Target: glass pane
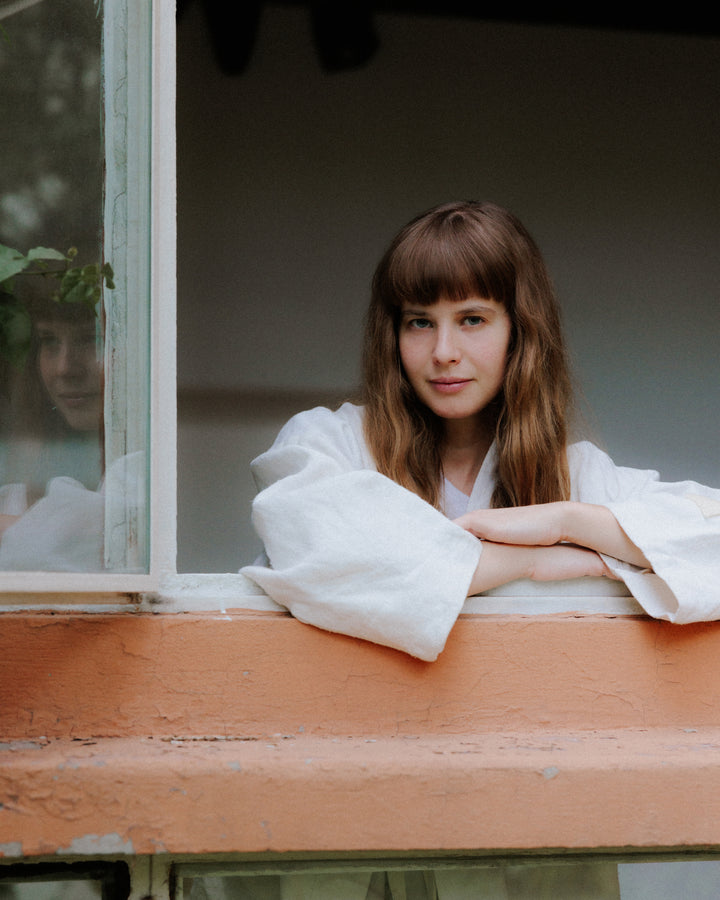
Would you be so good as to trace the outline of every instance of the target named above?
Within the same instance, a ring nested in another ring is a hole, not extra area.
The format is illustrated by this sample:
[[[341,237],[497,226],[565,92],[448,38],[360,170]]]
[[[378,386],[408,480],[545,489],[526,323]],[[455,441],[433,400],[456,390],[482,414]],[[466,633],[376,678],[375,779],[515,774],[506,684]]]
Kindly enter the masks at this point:
[[[148,555],[145,512],[148,399],[148,195],[149,22],[132,20],[124,0],[105,5],[99,0],[0,0],[0,108],[2,160],[0,179],[0,570],[144,572]],[[135,25],[133,47],[126,41]]]
[[[396,869],[381,871],[364,868],[362,864],[344,869],[329,863],[323,870],[319,864],[308,872],[257,872],[187,877],[181,879],[181,900],[474,900],[481,897],[496,900],[658,900],[673,900],[684,895],[703,900],[720,896],[720,862],[707,860],[616,864],[609,862],[553,862],[534,864]]]
[[[0,884],[0,900],[102,900],[102,885],[97,882],[73,880],[71,881],[52,881]]]
[[[98,861],[26,863],[0,865],[0,900],[127,900],[130,893],[130,876],[128,866],[125,862],[108,862]]]
[[[511,865],[375,871],[359,867],[339,869],[328,866],[325,872],[199,877],[184,879],[182,900],[436,900],[471,900],[478,897],[491,897],[495,900],[574,900],[587,897],[596,900],[620,900],[616,866],[609,863],[585,863],[562,865]]]
[[[631,863],[618,865],[622,900],[676,900],[681,897],[688,897],[694,900],[715,900],[720,894],[720,862],[713,860],[696,860],[690,861]]]

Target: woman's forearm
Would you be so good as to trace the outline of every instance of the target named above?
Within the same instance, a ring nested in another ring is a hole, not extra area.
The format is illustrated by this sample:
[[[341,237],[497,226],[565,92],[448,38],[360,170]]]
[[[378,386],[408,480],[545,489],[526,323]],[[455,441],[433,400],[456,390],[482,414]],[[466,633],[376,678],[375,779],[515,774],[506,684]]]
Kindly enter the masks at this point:
[[[468,596],[473,596],[518,579],[529,579],[539,581],[557,581],[583,577],[613,576],[595,551],[567,544],[559,544],[548,546],[526,546],[483,541],[481,556],[468,590]]]

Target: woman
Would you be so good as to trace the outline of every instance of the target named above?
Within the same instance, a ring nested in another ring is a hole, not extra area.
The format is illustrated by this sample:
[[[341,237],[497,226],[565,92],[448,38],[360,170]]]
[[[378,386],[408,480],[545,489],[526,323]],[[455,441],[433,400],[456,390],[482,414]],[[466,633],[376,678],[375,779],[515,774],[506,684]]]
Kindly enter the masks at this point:
[[[659,483],[656,473],[618,467],[591,443],[567,444],[570,385],[557,305],[543,260],[529,233],[511,213],[489,203],[461,202],[439,206],[408,223],[391,244],[375,272],[364,347],[364,406],[344,404],[337,412],[317,408],[295,417],[284,427],[272,448],[252,463],[260,492],[253,506],[253,522],[264,543],[270,566],[249,566],[242,571],[301,621],[392,646],[429,661],[437,658],[466,597],[523,577],[541,581],[605,575],[624,580],[648,613],[677,623],[720,618],[720,493],[690,482],[671,485]]]
[[[102,476],[103,375],[96,334],[97,320],[93,309],[78,303],[61,304],[41,295],[26,298],[32,322],[31,346],[25,369],[19,374],[11,403],[15,412],[4,447],[0,496],[0,569],[95,570],[101,568],[102,500],[96,492]]]

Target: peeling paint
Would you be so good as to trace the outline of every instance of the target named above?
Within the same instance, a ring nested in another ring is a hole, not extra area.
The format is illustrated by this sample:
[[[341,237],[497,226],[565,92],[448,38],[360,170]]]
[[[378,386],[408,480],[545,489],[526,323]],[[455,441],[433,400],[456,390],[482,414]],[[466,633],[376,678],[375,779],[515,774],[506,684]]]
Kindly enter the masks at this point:
[[[0,844],[0,857],[20,857],[23,855],[22,844],[21,842],[9,842],[7,843]]]
[[[0,752],[8,751],[43,749],[46,744],[36,741],[28,741],[16,740],[18,741],[0,742]]]
[[[554,766],[544,768],[542,772],[544,778],[549,780],[555,778],[561,772],[558,768]]]
[[[116,854],[133,855],[135,851],[131,840],[123,841],[119,834],[113,833],[104,835],[88,834],[81,837],[74,838],[68,848],[60,848],[56,851],[58,855],[68,854],[75,855]]]

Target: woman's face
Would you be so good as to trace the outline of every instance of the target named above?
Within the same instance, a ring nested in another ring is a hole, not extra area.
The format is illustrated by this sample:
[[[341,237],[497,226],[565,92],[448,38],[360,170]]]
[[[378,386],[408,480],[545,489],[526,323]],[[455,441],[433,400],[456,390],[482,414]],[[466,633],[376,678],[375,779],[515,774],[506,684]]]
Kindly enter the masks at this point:
[[[41,379],[53,406],[58,410],[71,428],[80,431],[98,430],[101,419],[103,399],[102,376],[102,367],[97,355],[95,325],[93,321],[82,322],[40,321],[36,327],[39,342],[38,365]]]
[[[403,305],[399,336],[399,350],[406,376],[421,401],[441,418],[458,420],[475,418],[497,395],[503,384],[511,332],[511,320],[503,304],[490,299],[470,297],[462,301],[441,299],[426,308],[408,303]]]

